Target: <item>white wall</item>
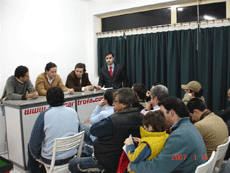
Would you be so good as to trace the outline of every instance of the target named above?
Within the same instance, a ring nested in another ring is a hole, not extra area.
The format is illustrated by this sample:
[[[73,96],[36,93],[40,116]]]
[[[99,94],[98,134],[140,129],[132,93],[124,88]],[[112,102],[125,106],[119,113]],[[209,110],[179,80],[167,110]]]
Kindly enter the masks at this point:
[[[96,86],[98,82],[97,67],[97,38],[96,34],[99,30],[99,15],[128,10],[141,8],[171,1],[174,0],[93,0],[89,1],[83,0],[0,0],[0,29],[1,33],[0,46],[0,97],[1,95],[7,78],[14,73],[15,68],[19,65],[26,65],[29,69],[32,83],[35,84],[36,77],[42,72],[44,71],[45,64],[51,61],[57,64],[58,68],[58,73],[61,77],[64,83],[68,74],[74,67],[76,63],[81,62],[85,63],[90,80]]]
[[[68,74],[79,61],[87,64],[87,48],[86,50],[87,42],[87,26],[88,2],[77,0],[1,0],[0,3],[1,10],[0,11],[1,30],[0,69],[0,95],[2,94],[5,83],[8,77],[14,74],[15,68],[19,65],[24,65],[28,67],[32,83],[35,84],[36,77],[43,71],[46,64],[51,61],[55,63],[58,67],[58,73],[61,77],[64,83],[65,83]]]
[[[2,67],[2,22],[1,17],[2,13],[1,15],[2,8],[2,4],[1,0],[0,1],[0,67]],[[1,74],[0,76],[0,86],[1,84],[2,79],[1,81]],[[0,92],[1,92],[1,88],[0,87]],[[2,73],[0,70],[0,74]],[[1,93],[0,94],[1,96]]]
[[[158,4],[162,4],[173,1],[175,0],[91,0],[93,1],[89,1],[88,28],[88,49],[89,55],[88,59],[90,59],[90,64],[86,64],[91,66],[90,71],[88,70],[92,78],[91,82],[95,84],[99,83],[98,82],[97,67],[97,38],[96,33],[100,31],[99,26],[100,17],[97,17],[103,14],[108,14],[116,12],[121,12],[127,10],[139,9],[140,8],[151,6]],[[177,2],[176,0],[175,3]]]

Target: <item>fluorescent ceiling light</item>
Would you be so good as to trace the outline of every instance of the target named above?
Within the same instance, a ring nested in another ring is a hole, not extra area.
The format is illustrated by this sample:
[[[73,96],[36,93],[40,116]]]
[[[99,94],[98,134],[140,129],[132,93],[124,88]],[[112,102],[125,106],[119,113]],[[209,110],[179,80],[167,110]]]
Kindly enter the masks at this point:
[[[183,8],[177,8],[177,11],[183,11]]]
[[[204,15],[204,19],[207,20],[215,20],[216,18],[208,15]]]
[[[171,6],[171,8],[172,10],[178,8],[180,6],[178,5],[173,5],[175,6]]]

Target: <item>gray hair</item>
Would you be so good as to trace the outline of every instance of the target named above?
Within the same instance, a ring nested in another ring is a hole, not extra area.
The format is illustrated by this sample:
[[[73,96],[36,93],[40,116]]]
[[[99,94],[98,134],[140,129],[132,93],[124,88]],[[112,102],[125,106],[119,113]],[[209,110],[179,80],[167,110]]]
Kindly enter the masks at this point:
[[[151,91],[151,94],[153,98],[156,97],[157,97],[159,101],[163,100],[164,98],[168,97],[169,91],[168,93],[168,88],[166,86],[162,85],[158,85],[153,87],[152,87],[150,91]]]
[[[117,90],[116,91],[114,94],[114,98],[117,97],[118,102],[121,103],[126,104],[126,105],[125,109],[135,107],[139,107],[139,100],[138,100],[136,95],[133,89],[127,88],[121,88]]]

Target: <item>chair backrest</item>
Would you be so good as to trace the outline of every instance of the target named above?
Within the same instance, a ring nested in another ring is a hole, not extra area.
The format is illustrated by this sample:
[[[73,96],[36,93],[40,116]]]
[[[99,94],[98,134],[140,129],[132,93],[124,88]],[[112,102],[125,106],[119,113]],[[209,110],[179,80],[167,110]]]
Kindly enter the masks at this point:
[[[218,146],[216,152],[216,163],[218,160],[218,165],[215,167],[220,168],[221,166],[227,151],[229,145],[230,139],[230,137],[229,137],[227,142],[223,144]]]
[[[200,165],[196,168],[195,173],[212,173],[214,169],[216,161],[216,153],[217,152],[213,151],[211,156],[207,162],[201,165]]]
[[[81,154],[84,140],[84,131],[81,132],[75,135],[67,137],[60,138],[56,138],[54,141],[53,149],[53,153],[51,162],[50,169],[52,172],[55,163],[56,155],[57,152],[70,150],[76,147],[78,147],[77,158],[79,158]]]

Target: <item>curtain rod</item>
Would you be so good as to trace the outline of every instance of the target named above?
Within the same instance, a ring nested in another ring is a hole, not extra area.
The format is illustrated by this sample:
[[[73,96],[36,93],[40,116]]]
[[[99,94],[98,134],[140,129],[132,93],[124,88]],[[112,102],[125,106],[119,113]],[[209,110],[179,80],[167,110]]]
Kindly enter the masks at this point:
[[[209,20],[195,21],[189,22],[177,23],[171,24],[159,25],[144,27],[134,28],[130,29],[118,30],[113,31],[101,32],[97,32],[96,35],[100,35],[112,33],[124,32],[124,33],[128,31],[139,30],[144,30],[156,28],[158,29],[159,28],[174,26],[174,27],[177,26],[182,26],[189,25],[190,27],[190,24],[197,24],[213,22],[214,23],[219,21],[223,23],[226,20],[230,21],[230,18],[223,18],[225,19]]]

